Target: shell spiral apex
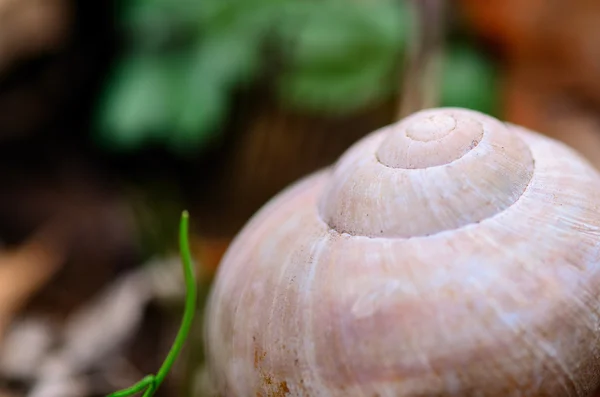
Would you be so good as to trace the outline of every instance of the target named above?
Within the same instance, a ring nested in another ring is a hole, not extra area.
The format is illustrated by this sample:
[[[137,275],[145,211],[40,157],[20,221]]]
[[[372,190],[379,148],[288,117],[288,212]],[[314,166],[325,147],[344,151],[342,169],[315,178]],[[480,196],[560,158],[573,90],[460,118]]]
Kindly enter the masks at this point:
[[[375,237],[414,237],[456,228],[485,219],[508,208],[522,195],[533,175],[534,163],[530,150],[518,135],[508,131],[508,127],[497,120],[477,112],[460,109],[435,109],[416,113],[395,125],[385,128],[352,148],[338,163],[329,185],[325,190],[320,205],[321,215],[330,226],[339,232]]]
[[[350,147],[334,165],[296,182],[265,205],[238,234],[220,264],[207,307],[206,344],[210,376],[222,397],[269,396],[311,397],[540,396],[590,396],[600,382],[600,174],[574,150],[540,134],[471,110],[455,108],[426,109],[370,134]]]

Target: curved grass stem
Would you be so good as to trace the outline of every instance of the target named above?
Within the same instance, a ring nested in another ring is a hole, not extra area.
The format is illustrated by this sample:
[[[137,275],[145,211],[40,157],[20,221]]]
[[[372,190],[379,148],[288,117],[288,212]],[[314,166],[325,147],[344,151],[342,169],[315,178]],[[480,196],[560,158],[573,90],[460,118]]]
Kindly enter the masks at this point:
[[[197,294],[196,280],[191,253],[189,246],[189,234],[188,230],[189,220],[189,215],[187,211],[183,211],[181,218],[179,235],[180,245],[180,251],[186,287],[186,299],[184,313],[180,328],[173,344],[165,360],[156,375],[148,375],[131,387],[110,394],[106,397],[126,397],[144,391],[143,397],[152,397],[158,389],[171,369],[175,361],[179,355],[188,336],[193,322],[193,318],[196,310]]]

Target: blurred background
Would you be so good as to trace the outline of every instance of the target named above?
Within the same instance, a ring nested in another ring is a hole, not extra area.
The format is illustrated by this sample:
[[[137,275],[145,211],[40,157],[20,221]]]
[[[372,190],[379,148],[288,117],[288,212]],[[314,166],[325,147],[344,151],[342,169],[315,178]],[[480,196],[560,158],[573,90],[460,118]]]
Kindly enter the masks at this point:
[[[600,159],[600,2],[589,0],[452,0],[140,0],[118,1],[50,0],[0,0],[0,180],[3,185],[0,195],[0,396],[70,397],[101,396],[131,384],[159,368],[179,327],[184,294],[177,244],[177,227],[182,209],[191,211],[192,243],[201,293],[194,334],[158,396],[208,396],[201,341],[202,305],[218,263],[229,242],[257,209],[292,181],[331,163],[360,137],[420,109],[435,106],[459,106],[479,110],[557,138],[581,151],[597,167]]]

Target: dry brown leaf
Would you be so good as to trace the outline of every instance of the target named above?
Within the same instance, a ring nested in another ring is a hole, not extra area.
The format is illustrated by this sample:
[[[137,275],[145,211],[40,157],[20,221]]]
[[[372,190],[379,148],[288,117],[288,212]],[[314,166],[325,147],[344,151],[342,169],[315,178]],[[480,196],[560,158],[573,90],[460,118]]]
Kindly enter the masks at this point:
[[[0,372],[2,376],[14,379],[30,379],[34,377],[43,359],[48,353],[55,341],[56,337],[56,331],[46,319],[33,317],[31,318],[26,318],[16,322],[10,327],[0,348]]]
[[[64,342],[62,346],[44,359],[38,371],[35,384],[31,392],[31,397],[63,397],[70,396],[77,397],[88,395],[91,385],[83,373],[101,363],[105,360],[119,354],[122,348],[136,332],[143,318],[143,309],[152,297],[145,266],[116,280],[90,302],[83,306],[69,317],[61,338]]]
[[[6,327],[10,324],[13,317],[30,296],[45,284],[57,271],[65,261],[66,253],[66,245],[61,233],[57,230],[56,225],[48,225],[42,229],[21,246],[12,250],[0,252],[0,341],[3,337]]]
[[[212,276],[216,270],[231,241],[231,238],[213,238],[202,236],[192,236],[191,243],[192,256],[195,258],[198,265],[198,272],[202,275]]]
[[[543,80],[544,85],[554,87],[564,93],[574,94],[589,102],[593,102],[596,107],[600,107],[600,48],[597,44],[600,37],[600,2],[593,0],[558,0],[550,2],[539,0],[524,1],[520,0],[461,0],[462,8],[477,33],[494,42],[501,44],[507,64],[521,68],[527,68],[533,71],[532,79]]]
[[[507,120],[537,131],[563,142],[580,152],[596,167],[600,170],[600,115],[593,109],[587,108],[570,97],[534,78],[533,74],[514,71],[509,74],[504,86],[505,116]]]
[[[74,369],[89,366],[118,349],[135,331],[142,321],[143,309],[151,298],[151,292],[148,286],[147,277],[143,269],[122,277],[111,284],[96,298],[71,315],[65,327],[64,338],[67,342],[62,351],[61,356],[73,364]]]
[[[69,7],[69,2],[65,0],[0,0],[0,72],[13,62],[30,55],[56,48],[65,39],[71,17]]]
[[[488,0],[484,1],[476,0],[460,0],[460,4],[471,25],[481,34],[485,37],[503,45],[507,51],[521,53],[532,46],[537,37],[536,27],[540,19],[544,17],[544,10],[548,5],[545,0]]]

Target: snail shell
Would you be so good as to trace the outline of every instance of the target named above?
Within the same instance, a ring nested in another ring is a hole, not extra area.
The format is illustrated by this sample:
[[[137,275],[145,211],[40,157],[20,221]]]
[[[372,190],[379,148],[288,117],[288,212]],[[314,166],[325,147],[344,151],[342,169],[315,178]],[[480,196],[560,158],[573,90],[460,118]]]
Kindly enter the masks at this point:
[[[224,397],[261,396],[395,397],[400,396],[587,396],[600,385],[600,175],[577,152],[547,137],[468,109],[442,108],[418,112],[357,142],[331,167],[307,177],[276,196],[253,217],[232,243],[220,266],[208,304],[206,338],[209,369],[217,391]]]

